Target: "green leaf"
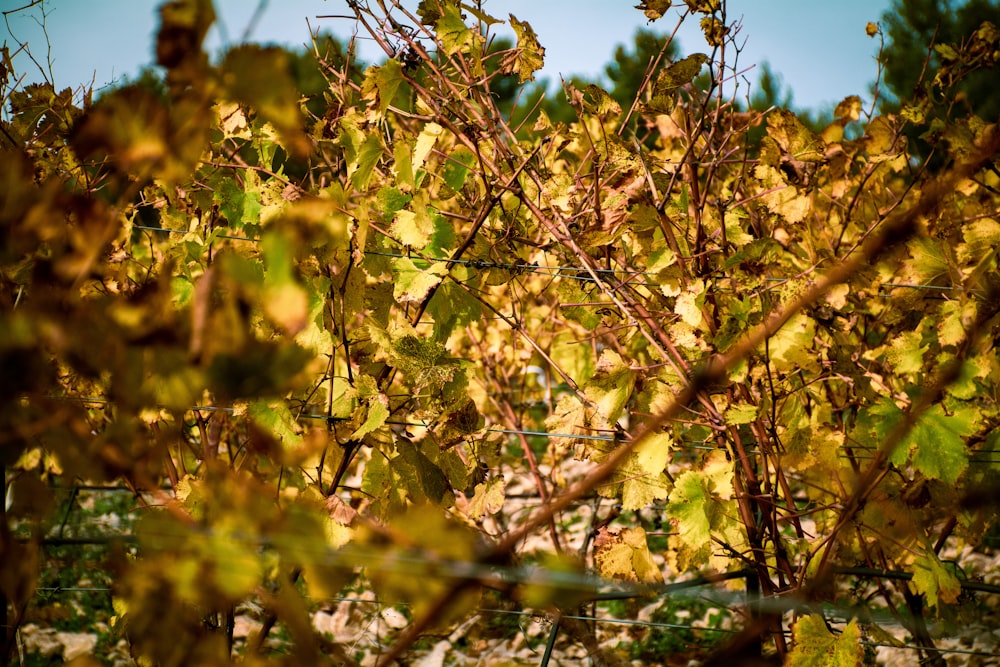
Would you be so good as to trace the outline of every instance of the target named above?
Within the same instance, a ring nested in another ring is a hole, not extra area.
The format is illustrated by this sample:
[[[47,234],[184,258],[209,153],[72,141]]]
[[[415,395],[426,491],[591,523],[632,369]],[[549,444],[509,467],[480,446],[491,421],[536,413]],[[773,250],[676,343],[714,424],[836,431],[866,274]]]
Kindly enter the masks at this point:
[[[886,351],[886,358],[896,372],[902,374],[912,374],[919,373],[923,368],[923,355],[927,348],[922,342],[922,333],[918,331],[909,331],[896,336]]]
[[[339,124],[340,133],[335,143],[343,149],[347,164],[347,174],[354,186],[360,190],[366,189],[372,173],[379,159],[383,154],[383,147],[379,131],[366,132],[360,128],[367,124],[364,118],[355,111],[342,117]]]
[[[476,36],[463,20],[460,10],[457,6],[448,4],[443,7],[443,12],[437,22],[437,36],[440,41],[445,53],[450,56],[470,46]]]
[[[694,53],[663,69],[659,74],[653,85],[650,101],[647,106],[652,113],[668,113],[672,111],[676,94],[678,89],[692,82],[701,70],[704,64],[711,60],[707,55],[700,53]]]
[[[415,474],[421,492],[415,499],[425,498],[439,505],[449,506],[454,503],[454,495],[450,484],[444,472],[420,450],[416,444],[406,440],[400,440],[397,444],[401,459],[411,466]]]
[[[448,280],[439,285],[428,306],[428,312],[434,319],[434,340],[445,341],[457,327],[462,327],[480,319],[483,311],[481,303],[455,281]],[[471,286],[471,280],[465,280],[461,283]],[[452,269],[455,274],[459,273],[460,269]],[[456,279],[461,280],[457,274]]]
[[[956,603],[961,592],[961,585],[955,574],[946,567],[933,552],[926,552],[916,559],[911,569],[913,576],[912,582],[917,592],[924,595],[930,607],[937,607],[940,601],[950,605]]]
[[[687,567],[700,559],[709,560],[711,556],[712,534],[719,533],[732,547],[740,541],[738,526],[732,515],[735,511],[732,465],[723,452],[716,450],[707,456],[701,470],[689,470],[678,476],[667,502],[666,514],[677,526],[679,543],[675,547],[679,566]]]
[[[294,278],[294,251],[291,240],[285,233],[275,231],[266,233],[261,243],[266,269],[264,279],[264,310],[269,319],[290,335],[296,334],[306,326],[309,310],[309,297],[306,291]]]
[[[388,59],[381,65],[372,66],[367,69],[362,84],[362,98],[375,102],[375,110],[370,110],[367,117],[370,122],[378,122],[384,115],[400,87],[405,81],[400,63],[394,59]]]
[[[400,303],[421,302],[433,287],[437,285],[448,272],[447,266],[439,262],[432,263],[427,269],[418,268],[411,259],[404,257],[392,259],[392,269],[395,276],[393,294],[395,299]]]
[[[366,401],[367,411],[365,421],[354,431],[350,437],[351,440],[358,440],[382,427],[386,422],[390,414],[388,404],[388,400],[384,395],[380,394]]]
[[[359,147],[354,159],[348,165],[348,173],[354,186],[360,190],[366,189],[377,162],[382,157],[384,150],[381,138],[376,130],[367,135]]]
[[[443,172],[443,176],[446,183],[452,190],[457,191],[463,187],[470,172],[470,167],[475,164],[475,156],[469,149],[464,146],[458,146],[451,154],[449,160],[446,161]]]
[[[864,648],[861,644],[861,634],[856,619],[852,619],[840,635],[834,635],[827,627],[821,614],[810,614],[799,619],[793,627],[793,649],[787,657],[786,664],[790,667],[857,667],[863,664]]]
[[[242,186],[234,179],[225,179],[213,193],[213,201],[219,205],[219,210],[226,219],[230,227],[238,230],[247,224],[256,225],[260,224],[260,214],[262,207],[261,194],[259,188],[259,179],[255,171],[247,169],[244,173]]]
[[[681,474],[675,481],[674,488],[670,493],[666,512],[668,516],[676,521],[678,526],[678,537],[681,542],[697,550],[711,542],[711,524],[709,513],[713,500],[704,475],[697,471],[688,471]]]
[[[955,410],[950,414],[946,414],[940,405],[936,405],[921,415],[904,442],[913,452],[913,465],[919,472],[932,479],[939,479],[947,484],[955,484],[968,466],[970,456],[964,439],[978,431],[982,420],[978,410],[973,407],[963,407]]]
[[[724,414],[725,419],[727,424],[734,425],[748,424],[753,422],[757,416],[757,406],[749,404],[738,404],[727,409]]]
[[[614,424],[619,419],[635,385],[636,373],[617,353],[611,350],[604,350],[598,362],[596,371],[587,384],[584,391],[587,397],[596,404],[599,412],[606,419],[609,424]]]
[[[565,317],[579,323],[588,330],[594,330],[601,324],[602,316],[599,312],[599,308],[589,304],[595,300],[595,295],[582,289],[578,280],[563,280],[558,283],[557,291],[560,301],[565,304],[560,310]]]
[[[395,188],[384,186],[378,192],[376,198],[377,206],[386,220],[392,219],[398,211],[402,210],[412,199],[412,195],[406,194]]]
[[[251,403],[247,409],[247,414],[254,423],[269,434],[287,450],[301,446],[303,442],[301,434],[301,428],[292,414],[286,402],[282,401],[269,401],[259,400]]]
[[[545,50],[540,44],[536,34],[530,25],[526,22],[522,22],[516,19],[513,14],[509,14],[510,24],[517,37],[517,53],[511,65],[506,70],[517,74],[520,83],[534,80],[534,73],[543,67]]]

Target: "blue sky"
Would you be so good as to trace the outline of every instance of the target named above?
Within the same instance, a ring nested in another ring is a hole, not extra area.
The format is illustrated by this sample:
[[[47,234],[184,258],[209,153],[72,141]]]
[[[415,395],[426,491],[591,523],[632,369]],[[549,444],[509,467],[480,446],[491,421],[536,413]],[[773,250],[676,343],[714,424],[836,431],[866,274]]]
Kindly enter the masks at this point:
[[[740,69],[758,65],[745,76],[755,84],[761,63],[767,61],[793,91],[795,106],[817,108],[831,105],[853,93],[869,99],[868,88],[875,78],[878,41],[865,36],[865,23],[878,21],[890,0],[841,0],[835,3],[806,0],[727,0],[728,22],[739,21]],[[136,74],[142,65],[153,63],[152,48],[157,22],[157,0],[45,0],[46,26],[52,47],[53,74],[58,88],[93,83],[97,89],[121,76]],[[484,10],[506,20],[508,13],[532,25],[546,51],[546,66],[541,75],[553,81],[572,74],[599,76],[611,58],[616,44],[629,43],[636,29],[645,27],[665,33],[672,32],[679,16],[676,7],[664,18],[649,25],[643,13],[633,8],[637,0],[484,0]],[[316,16],[349,13],[345,0],[269,0],[251,35],[252,40],[298,46],[309,41],[308,25],[349,38],[355,26],[347,19],[320,19]],[[241,41],[259,0],[215,0],[220,23],[209,35],[209,52]],[[14,48],[14,37],[30,44],[36,60],[45,65],[46,44],[39,25],[41,10],[37,7],[7,15],[10,32],[0,20],[0,40]],[[695,20],[688,21],[677,34],[683,52],[708,51]],[[41,79],[38,68],[22,55],[15,60],[18,75],[25,74],[27,83]],[[361,57],[370,61],[381,56],[370,42],[361,41]],[[28,4],[30,0],[0,0],[4,12]]]

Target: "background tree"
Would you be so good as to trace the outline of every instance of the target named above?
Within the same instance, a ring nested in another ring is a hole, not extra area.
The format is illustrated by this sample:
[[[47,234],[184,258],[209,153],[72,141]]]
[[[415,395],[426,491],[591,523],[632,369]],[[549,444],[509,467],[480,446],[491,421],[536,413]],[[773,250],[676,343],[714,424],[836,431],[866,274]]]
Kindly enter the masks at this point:
[[[996,85],[996,57],[991,50],[978,49],[977,43],[990,41],[991,37],[977,32],[989,21],[994,32],[1000,24],[1000,4],[994,0],[968,0],[964,2],[929,0],[895,0],[882,18],[887,42],[882,55],[884,71],[883,80],[892,96],[883,99],[883,110],[898,110],[901,100],[914,100],[913,108],[923,121],[925,117],[939,117],[943,120],[970,112],[987,122],[995,122],[1000,115],[1000,90]],[[922,156],[928,156],[934,142],[932,135],[918,138],[912,128],[908,134],[915,151]],[[942,96],[941,88],[952,87],[951,76],[940,77],[944,67],[950,68],[961,67],[963,71],[951,94]]]
[[[663,53],[659,67],[669,64],[678,57],[679,51],[676,41],[665,42],[669,37],[648,30],[640,29],[635,33],[631,50],[620,44],[614,49],[614,60],[605,67],[605,73],[611,84],[609,94],[625,109],[632,103],[641,87],[651,63]]]

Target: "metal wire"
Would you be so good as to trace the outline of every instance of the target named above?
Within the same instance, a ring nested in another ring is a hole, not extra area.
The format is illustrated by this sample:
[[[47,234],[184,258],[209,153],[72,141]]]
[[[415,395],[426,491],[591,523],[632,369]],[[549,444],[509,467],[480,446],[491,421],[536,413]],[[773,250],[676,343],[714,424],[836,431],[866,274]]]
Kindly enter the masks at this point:
[[[630,619],[576,615],[565,615],[561,617],[590,623],[623,625],[693,631],[698,632],[713,632],[727,634],[737,634],[739,630],[694,625]],[[966,649],[919,646],[907,644],[902,646],[890,644],[861,640],[859,645],[876,648],[885,648],[909,651],[931,651],[944,654],[953,654],[975,656],[994,657],[998,654],[994,651],[981,651]],[[113,589],[98,587],[37,587],[35,592],[55,594],[66,592],[101,593],[114,593]],[[515,610],[481,607],[476,609],[476,613],[483,613],[499,615],[510,615],[536,618],[540,616],[537,611]],[[348,597],[333,597],[324,600],[329,603],[347,602],[380,606],[386,605],[383,601]],[[733,614],[728,608],[722,607],[726,614]],[[400,602],[391,606],[410,606]],[[841,621],[842,619],[828,618],[829,621]],[[790,634],[789,630],[782,630],[784,635]]]
[[[425,261],[470,266],[474,268],[501,269],[517,273],[533,273],[555,276],[585,282],[596,282],[591,273],[609,276],[656,276],[659,272],[618,269],[586,268],[575,266],[549,266],[530,263],[506,263],[477,259],[457,259],[442,257],[415,257]],[[945,285],[928,285],[908,283],[884,283],[881,287],[942,291],[965,291],[967,288]],[[162,233],[187,234],[191,230],[162,228],[132,224],[132,228]],[[394,258],[403,258],[414,259],[413,255],[366,250],[364,254]],[[259,243],[261,239],[231,235],[217,234],[218,238]],[[787,278],[765,278],[765,282],[782,283],[787,282]],[[630,284],[651,287],[660,287],[657,283],[639,282]],[[971,293],[985,294],[985,290],[973,288],[967,290]],[[877,296],[891,299],[892,294],[880,291]],[[609,303],[595,303],[594,306],[608,307]],[[773,288],[766,288],[762,291],[769,291]]]

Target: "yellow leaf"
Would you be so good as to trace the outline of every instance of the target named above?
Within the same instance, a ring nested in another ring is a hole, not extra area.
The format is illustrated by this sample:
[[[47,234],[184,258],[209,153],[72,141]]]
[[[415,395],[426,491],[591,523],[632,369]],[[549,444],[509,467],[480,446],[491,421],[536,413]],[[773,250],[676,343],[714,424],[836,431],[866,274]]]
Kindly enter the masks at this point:
[[[622,529],[620,533],[603,526],[595,540],[595,563],[601,575],[610,578],[648,583],[659,583],[663,581],[661,572],[649,552],[645,531],[640,527]]]
[[[303,329],[307,323],[308,309],[308,297],[306,291],[295,283],[287,282],[278,285],[270,286],[265,290],[264,300],[264,310],[268,317],[278,326],[289,335],[294,335]]]

